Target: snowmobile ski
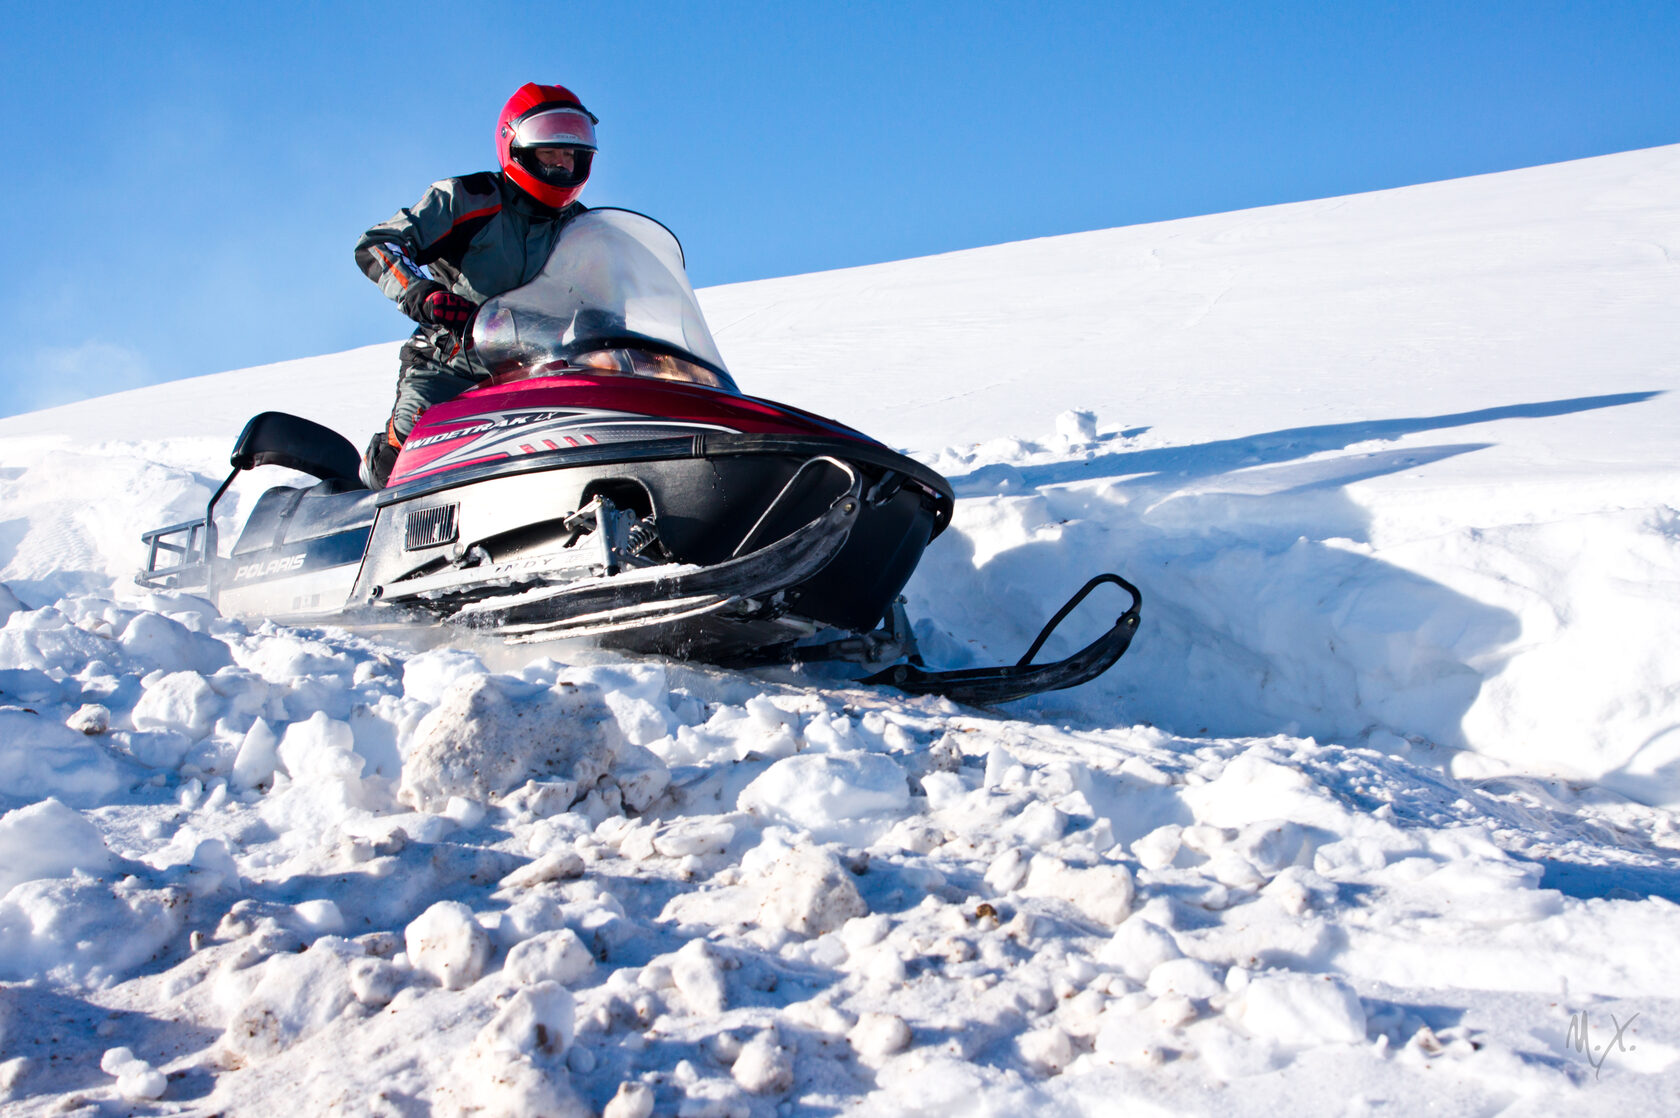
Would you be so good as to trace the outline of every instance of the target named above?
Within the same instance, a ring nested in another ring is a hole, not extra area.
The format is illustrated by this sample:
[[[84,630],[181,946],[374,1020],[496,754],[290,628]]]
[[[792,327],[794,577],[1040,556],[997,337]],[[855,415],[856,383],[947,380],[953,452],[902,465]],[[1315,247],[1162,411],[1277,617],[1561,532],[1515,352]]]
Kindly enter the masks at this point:
[[[1025,654],[1015,665],[944,671],[928,670],[915,658],[866,677],[862,682],[886,684],[914,694],[932,694],[975,705],[993,705],[1048,691],[1066,689],[1086,682],[1106,672],[1127,650],[1139,624],[1142,596],[1136,587],[1116,574],[1106,573],[1093,577],[1051,618]],[[1111,628],[1078,652],[1048,664],[1033,664],[1033,659],[1066,617],[1097,587],[1104,584],[1114,584],[1131,594],[1131,602]]]

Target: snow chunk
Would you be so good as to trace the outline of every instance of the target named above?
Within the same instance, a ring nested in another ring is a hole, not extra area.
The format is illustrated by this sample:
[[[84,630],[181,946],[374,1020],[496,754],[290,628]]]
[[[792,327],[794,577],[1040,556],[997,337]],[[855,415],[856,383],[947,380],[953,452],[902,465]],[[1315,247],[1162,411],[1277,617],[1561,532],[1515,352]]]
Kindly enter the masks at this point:
[[[595,957],[577,934],[568,927],[540,933],[515,945],[509,952],[502,971],[508,978],[525,986],[545,982],[555,982],[568,987],[575,985],[592,973],[596,965]]]
[[[517,699],[510,693],[530,686],[479,674],[462,680],[447,691],[439,705],[418,726],[404,766],[399,799],[426,812],[440,810],[453,795],[481,802],[511,790],[533,777],[558,776],[575,782],[580,793],[589,791],[609,770],[622,740],[615,721],[595,687],[561,683]]]
[[[603,1110],[600,1118],[650,1118],[653,1112],[655,1100],[654,1090],[646,1084],[626,1081],[620,1084],[616,1093]]]
[[[406,927],[404,937],[410,964],[450,989],[461,989],[477,981],[483,974],[490,955],[489,935],[476,921],[470,908],[458,901],[441,901],[432,905]]]
[[[366,761],[354,752],[353,734],[349,724],[331,719],[323,712],[316,712],[309,719],[289,725],[276,750],[278,759],[295,782],[314,785],[359,784]]]
[[[0,582],[0,626],[3,626],[14,613],[26,610],[25,606],[6,584]]]
[[[167,1078],[144,1060],[137,1058],[128,1047],[119,1047],[105,1051],[100,1062],[101,1070],[117,1079],[116,1091],[119,1096],[132,1101],[153,1100],[160,1098],[167,1086]]]
[[[574,1024],[574,1002],[571,993],[557,982],[543,981],[518,990],[479,1034],[475,1043],[485,1051],[498,1051],[513,1055],[537,1056],[562,1054],[572,1041]]]
[[[133,724],[137,730],[169,731],[182,734],[193,740],[203,737],[213,726],[221,710],[221,699],[200,674],[194,672],[179,671],[168,673],[146,687],[131,716]]]
[[[0,709],[0,789],[11,795],[29,799],[57,798],[76,806],[96,806],[108,802],[126,784],[120,764],[97,742],[54,721],[22,708]]]
[[[518,1118],[537,1114],[559,1118],[587,1118],[591,1111],[572,1089],[562,1058],[573,1037],[574,1005],[571,993],[552,981],[517,991],[478,1035],[456,1067],[456,1083],[471,1096],[468,1112],[501,1118]]]
[[[4,897],[16,884],[36,879],[69,877],[77,869],[97,875],[110,869],[114,861],[98,828],[78,812],[55,799],[49,799],[0,815],[0,897]]]
[[[820,839],[866,843],[907,811],[910,798],[905,773],[889,756],[861,751],[802,754],[778,760],[740,792],[738,809],[806,830]]]
[[[331,898],[319,898],[296,904],[293,908],[293,914],[298,925],[306,932],[317,935],[332,934],[342,932],[345,927],[345,921],[337,904]]]
[[[715,1017],[723,1012],[727,1004],[727,993],[721,968],[715,950],[703,940],[690,940],[671,959],[671,974],[677,988],[693,1013],[698,1016]]]
[[[612,780],[617,785],[624,807],[629,811],[639,813],[647,811],[670,785],[670,773],[664,762],[650,749],[630,743],[621,743],[617,748],[612,771]]]
[[[1052,1025],[1021,1034],[1016,1041],[1018,1051],[1023,1061],[1043,1074],[1052,1075],[1060,1073],[1073,1059],[1076,1053],[1070,1036],[1062,1029]]]
[[[349,941],[329,936],[321,938],[300,954],[281,953],[264,960],[260,979],[234,1012],[224,1033],[224,1042],[231,1051],[248,1058],[268,1057],[286,1050],[311,1033],[331,1023],[358,1000],[352,986],[348,961],[360,955],[360,947]]]
[[[1198,822],[1224,827],[1241,827],[1257,823],[1272,824],[1282,817],[1344,834],[1353,830],[1350,811],[1331,797],[1303,773],[1253,751],[1236,756],[1215,779],[1205,784],[1185,789],[1181,798],[1193,811]]]
[[[1156,828],[1135,840],[1131,848],[1140,865],[1149,870],[1160,870],[1172,865],[1181,848],[1183,827],[1177,824],[1167,824]]]
[[[1067,447],[1078,447],[1095,441],[1097,430],[1097,417],[1093,412],[1086,410],[1069,410],[1058,414],[1055,420],[1056,435]]]
[[[743,1046],[731,1067],[731,1075],[744,1090],[757,1094],[779,1094],[786,1091],[792,1086],[794,1077],[793,1057],[789,1050],[781,1045],[773,1030],[764,1030]]]
[[[1314,1046],[1333,1043],[1362,1044],[1366,1037],[1366,1015],[1357,995],[1344,981],[1329,975],[1312,975],[1293,972],[1277,972],[1252,977],[1230,1014],[1252,1035],[1296,1046]]]
[[[1150,920],[1141,911],[1121,924],[1110,941],[1099,952],[1096,959],[1103,964],[1118,967],[1130,980],[1144,982],[1151,973],[1164,963],[1182,958],[1183,954],[1171,932]]]
[[[868,915],[869,910],[851,877],[833,854],[819,849],[797,848],[788,850],[769,865],[761,883],[764,891],[760,912],[761,922],[806,936],[820,935],[839,928],[852,918]]]
[[[1150,971],[1146,984],[1147,992],[1158,998],[1178,994],[1193,1000],[1205,1000],[1224,993],[1226,987],[1213,966],[1200,960],[1181,958],[1161,962]]]
[[[1050,897],[1069,902],[1094,921],[1109,926],[1118,925],[1131,914],[1136,887],[1130,872],[1121,865],[1101,865],[1085,868],[1073,867],[1051,856],[1039,854],[1032,858],[1023,892],[1027,895]]]
[[[878,1062],[888,1056],[908,1048],[913,1038],[911,1031],[902,1018],[892,1014],[872,1011],[861,1014],[857,1022],[847,1033],[847,1038],[853,1049],[866,1061]]]
[[[464,681],[465,677],[485,675],[487,670],[481,659],[473,653],[451,648],[439,648],[424,652],[407,660],[403,665],[402,680],[404,692],[410,697],[430,706],[436,706],[451,689]]]
[[[149,667],[175,670],[198,674],[210,674],[233,663],[233,657],[227,645],[206,634],[194,632],[179,622],[154,612],[147,611],[135,614],[117,641],[130,656]]]
[[[79,878],[27,881],[13,887],[0,902],[0,980],[23,981],[44,975],[97,982],[121,976],[145,963],[180,934],[187,908],[187,894],[179,888],[149,889],[132,878],[111,885]]]
[[[337,678],[347,685],[354,678],[355,664],[353,658],[321,641],[306,639],[293,631],[283,630],[265,636],[236,650],[240,664],[270,682],[290,687],[307,678]]]
[[[62,612],[52,607],[38,610],[16,612],[8,618],[0,632],[0,664],[9,669],[31,669],[42,671],[90,661],[108,655],[111,647],[108,641],[84,631],[70,624]]]
[[[259,718],[254,721],[246,733],[236,754],[231,776],[234,784],[242,789],[254,789],[270,783],[279,764],[278,738],[267,722]]]

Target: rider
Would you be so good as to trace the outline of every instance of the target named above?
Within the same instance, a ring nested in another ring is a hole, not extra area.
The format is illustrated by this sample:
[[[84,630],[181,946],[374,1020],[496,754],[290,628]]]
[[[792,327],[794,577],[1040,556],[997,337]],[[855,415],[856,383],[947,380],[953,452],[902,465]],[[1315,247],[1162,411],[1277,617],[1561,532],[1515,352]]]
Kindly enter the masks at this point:
[[[501,169],[442,180],[431,185],[418,203],[368,230],[357,243],[354,257],[363,271],[419,325],[401,349],[396,401],[385,428],[373,436],[364,455],[363,480],[372,488],[384,487],[398,452],[423,410],[454,397],[483,379],[468,363],[462,344],[476,307],[488,298],[528,283],[543,269],[563,224],[586,209],[576,199],[588,177],[596,146],[593,114],[564,86],[527,83],[508,100],[497,121],[496,142]]]

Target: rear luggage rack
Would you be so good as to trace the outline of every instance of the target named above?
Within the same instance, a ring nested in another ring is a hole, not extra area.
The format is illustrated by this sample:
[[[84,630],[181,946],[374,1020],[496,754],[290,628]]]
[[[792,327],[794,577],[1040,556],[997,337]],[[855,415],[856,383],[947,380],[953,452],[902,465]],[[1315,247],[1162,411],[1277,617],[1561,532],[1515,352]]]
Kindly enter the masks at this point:
[[[207,517],[153,530],[143,534],[142,541],[148,548],[146,568],[135,576],[138,583],[149,588],[170,588],[203,586],[208,584],[210,559],[215,551],[215,534],[212,522]],[[173,564],[166,562],[173,557],[179,557]],[[168,565],[160,565],[161,559]]]
[[[218,547],[214,518],[217,504],[240,473],[262,465],[277,465],[311,475],[323,481],[338,481],[351,488],[363,488],[357,475],[360,459],[352,446],[339,434],[310,420],[278,412],[263,412],[249,419],[230,454],[231,471],[210,498],[203,518],[145,532],[141,538],[148,548],[147,567],[134,577],[137,584],[151,588],[201,588],[213,594],[211,583]],[[160,568],[158,559],[179,555],[180,561]]]

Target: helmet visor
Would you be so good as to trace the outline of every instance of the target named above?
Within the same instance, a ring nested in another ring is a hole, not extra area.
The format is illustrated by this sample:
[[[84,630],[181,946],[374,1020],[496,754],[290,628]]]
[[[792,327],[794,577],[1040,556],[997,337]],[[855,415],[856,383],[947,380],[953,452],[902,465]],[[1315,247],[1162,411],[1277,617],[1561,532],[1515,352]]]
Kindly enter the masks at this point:
[[[514,148],[511,153],[514,160],[534,178],[546,185],[567,188],[580,185],[588,179],[594,151],[586,148],[550,148]],[[565,151],[569,158],[556,163],[543,163],[542,151]]]
[[[526,114],[514,122],[510,146],[514,148],[529,147],[562,146],[596,150],[596,140],[592,118],[586,111],[575,107],[564,106],[545,108]]]

